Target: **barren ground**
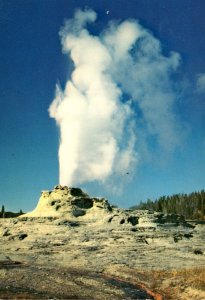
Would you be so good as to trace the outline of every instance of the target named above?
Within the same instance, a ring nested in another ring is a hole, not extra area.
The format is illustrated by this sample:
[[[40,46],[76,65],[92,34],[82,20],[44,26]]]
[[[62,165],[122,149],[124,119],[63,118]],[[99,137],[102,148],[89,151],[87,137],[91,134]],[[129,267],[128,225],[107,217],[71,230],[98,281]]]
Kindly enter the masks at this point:
[[[156,230],[149,229],[137,230],[132,225],[106,224],[70,223],[63,220],[48,218],[0,219],[0,299],[7,299],[134,299],[189,299],[200,300],[205,299],[205,243],[205,225],[198,225],[194,228],[173,227],[165,226]]]

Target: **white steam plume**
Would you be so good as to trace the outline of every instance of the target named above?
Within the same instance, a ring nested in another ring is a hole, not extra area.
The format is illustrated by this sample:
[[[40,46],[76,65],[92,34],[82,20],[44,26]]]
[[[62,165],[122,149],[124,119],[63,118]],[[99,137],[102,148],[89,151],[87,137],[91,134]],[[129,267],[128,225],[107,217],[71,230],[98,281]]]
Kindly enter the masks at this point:
[[[73,185],[96,180],[105,183],[113,176],[122,175],[134,168],[138,160],[138,153],[136,149],[136,135],[153,135],[160,147],[174,147],[177,143],[177,121],[172,108],[176,97],[171,85],[170,75],[179,65],[179,54],[173,53],[168,57],[163,56],[159,42],[152,35],[135,21],[131,20],[119,24],[111,23],[103,34],[96,36],[90,34],[86,27],[89,22],[95,22],[97,15],[93,10],[79,11],[75,15],[74,19],[68,20],[60,34],[64,53],[68,54],[74,65],[74,70],[63,91],[57,85],[56,96],[49,109],[50,116],[54,118],[59,126],[61,139],[59,149],[60,183],[64,185]],[[139,121],[141,128],[137,130]]]

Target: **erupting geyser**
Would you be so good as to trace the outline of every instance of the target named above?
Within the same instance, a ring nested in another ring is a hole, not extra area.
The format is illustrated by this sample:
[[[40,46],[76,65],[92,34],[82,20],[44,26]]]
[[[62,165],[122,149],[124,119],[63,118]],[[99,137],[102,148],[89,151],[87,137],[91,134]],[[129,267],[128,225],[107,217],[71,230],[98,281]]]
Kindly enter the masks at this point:
[[[177,121],[172,108],[175,98],[171,82],[170,75],[178,66],[180,58],[178,54],[172,52],[170,56],[166,57],[162,54],[160,42],[134,20],[128,20],[121,23],[111,22],[105,30],[97,35],[92,35],[87,28],[89,23],[96,22],[97,14],[92,10],[82,11],[78,10],[73,19],[68,20],[60,32],[60,35],[64,53],[68,54],[74,65],[74,69],[63,90],[57,85],[56,96],[49,108],[50,116],[56,120],[60,130],[59,162],[60,168],[60,184],[71,186],[80,184],[84,182],[97,181],[107,184],[111,179],[128,172],[135,169],[138,159],[138,152],[136,148],[136,141],[144,139],[145,145],[148,134],[154,137],[157,144],[165,150],[173,148],[177,143]]]

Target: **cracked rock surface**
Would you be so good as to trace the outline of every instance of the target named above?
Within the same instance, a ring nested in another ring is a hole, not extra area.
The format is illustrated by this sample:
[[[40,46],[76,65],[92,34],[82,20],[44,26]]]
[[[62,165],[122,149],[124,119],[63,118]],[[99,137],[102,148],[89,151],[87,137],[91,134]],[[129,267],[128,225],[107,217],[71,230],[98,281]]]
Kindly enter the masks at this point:
[[[170,215],[147,211],[132,211],[112,207],[107,200],[90,197],[80,189],[64,187],[58,185],[51,191],[43,191],[35,210],[16,219],[0,219],[0,299],[2,292],[5,299],[9,299],[18,293],[29,299],[154,299],[153,295],[140,288],[134,280],[127,280],[122,276],[125,270],[137,270],[174,269],[187,268],[205,265],[205,233],[204,225],[189,224],[182,216]]]

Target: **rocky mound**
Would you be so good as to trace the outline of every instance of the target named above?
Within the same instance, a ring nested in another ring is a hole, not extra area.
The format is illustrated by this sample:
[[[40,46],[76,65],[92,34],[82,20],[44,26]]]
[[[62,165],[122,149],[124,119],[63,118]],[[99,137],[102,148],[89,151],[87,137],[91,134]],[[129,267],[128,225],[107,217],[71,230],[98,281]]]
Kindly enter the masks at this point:
[[[55,217],[60,218],[64,217],[75,218],[86,217],[91,219],[95,219],[100,217],[100,216],[109,214],[113,210],[108,202],[108,201],[103,198],[92,198],[84,192],[79,188],[69,188],[66,186],[56,185],[52,191],[42,191],[38,204],[34,211],[28,213],[23,215],[22,217]]]
[[[63,218],[69,220],[78,219],[78,221],[87,222],[98,222],[109,223],[115,225],[117,224],[127,226],[134,226],[139,229],[156,229],[157,226],[180,225],[188,226],[183,216],[173,215],[167,215],[151,211],[135,210],[125,210],[111,206],[107,200],[103,198],[93,198],[79,188],[69,188],[66,186],[56,185],[52,191],[42,191],[38,204],[34,211],[28,213],[21,216],[21,217],[53,217],[62,219]]]

